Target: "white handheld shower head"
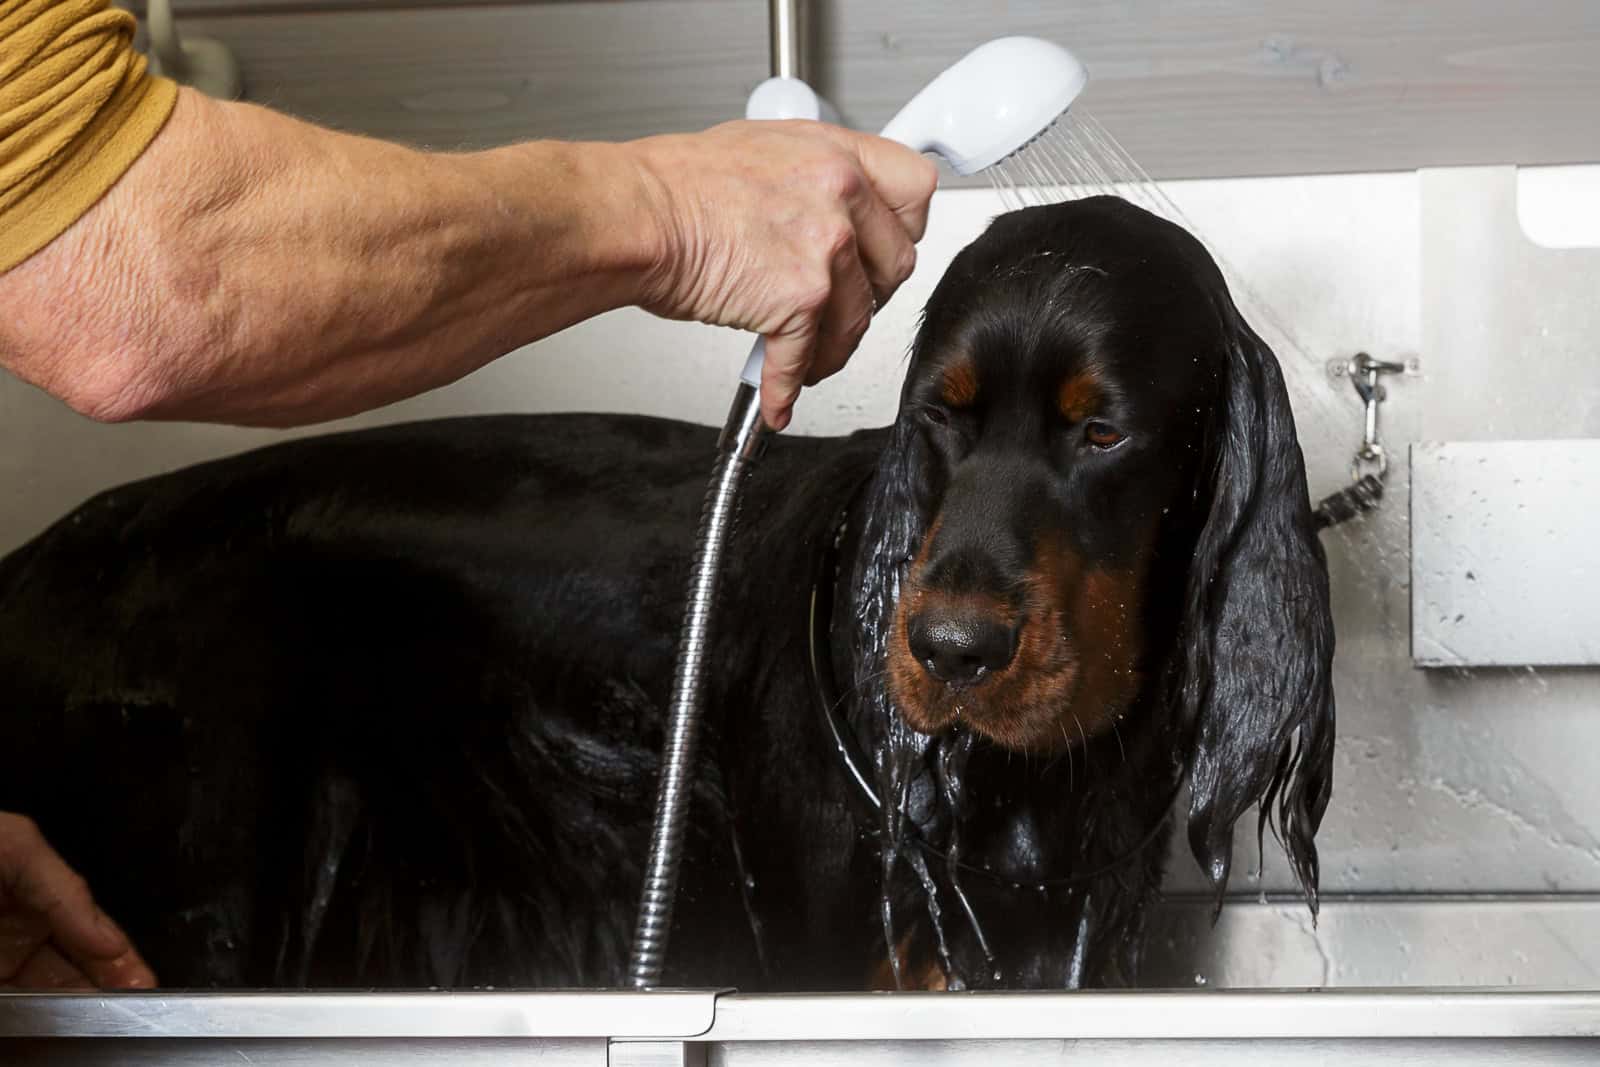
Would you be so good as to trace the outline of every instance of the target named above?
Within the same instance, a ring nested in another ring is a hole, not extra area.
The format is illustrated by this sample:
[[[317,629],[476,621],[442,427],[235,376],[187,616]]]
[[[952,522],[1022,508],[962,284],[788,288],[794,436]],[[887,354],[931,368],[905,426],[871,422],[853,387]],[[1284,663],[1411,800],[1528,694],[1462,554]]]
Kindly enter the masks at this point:
[[[987,41],[941,73],[896,114],[881,135],[921,152],[933,152],[945,160],[958,175],[966,176],[982,171],[1024,147],[1065,113],[1087,84],[1087,71],[1068,50],[1042,39],[1017,36]]]
[[[1018,152],[1051,126],[1067,110],[1088,83],[1085,67],[1067,50],[1043,39],[1016,36],[996,39],[979,46],[937,76],[893,117],[880,135],[917,151],[938,154],[959,175],[970,176]],[[822,106],[819,97],[794,79],[772,79],[758,88],[747,108],[747,117],[809,117],[809,108]],[[740,375],[743,382],[758,389],[765,355],[764,339],[757,340]]]

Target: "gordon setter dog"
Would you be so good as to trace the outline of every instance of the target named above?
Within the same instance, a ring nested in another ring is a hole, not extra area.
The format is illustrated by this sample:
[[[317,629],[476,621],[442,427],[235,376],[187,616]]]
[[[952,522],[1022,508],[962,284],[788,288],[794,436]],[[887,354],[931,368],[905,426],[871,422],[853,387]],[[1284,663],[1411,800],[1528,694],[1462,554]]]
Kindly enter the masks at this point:
[[[894,425],[837,439],[776,438],[747,486],[716,620],[698,785],[666,977],[668,984],[787,990],[1102,986],[1136,982],[1144,915],[1158,893],[1174,805],[1186,786],[1188,842],[1221,901],[1236,821],[1254,805],[1276,832],[1313,907],[1318,875],[1314,836],[1329,796],[1333,721],[1329,591],[1286,390],[1275,358],[1238,313],[1212,259],[1184,230],[1113,197],[1005,213],[955,259],[926,307]],[[450,420],[295,441],[102,493],[0,564],[0,808],[32,815],[172,987],[615,986],[623,977],[652,811],[656,768],[694,530],[713,451],[713,430],[649,417],[565,415]]]

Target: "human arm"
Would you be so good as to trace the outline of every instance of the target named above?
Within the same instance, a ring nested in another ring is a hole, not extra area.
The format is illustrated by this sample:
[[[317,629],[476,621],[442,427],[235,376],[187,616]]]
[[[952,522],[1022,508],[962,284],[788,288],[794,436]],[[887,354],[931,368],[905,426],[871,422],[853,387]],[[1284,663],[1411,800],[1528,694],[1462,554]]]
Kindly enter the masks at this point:
[[[781,428],[800,386],[841,366],[880,302],[909,274],[935,178],[931,163],[889,142],[812,123],[733,123],[706,132],[613,145],[534,142],[475,153],[431,153],[330,131],[252,105],[216,102],[184,89],[164,129],[106,196],[52,243],[0,277],[0,363],[93,417],[110,421],[158,417],[286,426],[350,414],[445,384],[511,350],[605,310],[635,304],[666,316],[724,324],[769,335],[762,412]]]

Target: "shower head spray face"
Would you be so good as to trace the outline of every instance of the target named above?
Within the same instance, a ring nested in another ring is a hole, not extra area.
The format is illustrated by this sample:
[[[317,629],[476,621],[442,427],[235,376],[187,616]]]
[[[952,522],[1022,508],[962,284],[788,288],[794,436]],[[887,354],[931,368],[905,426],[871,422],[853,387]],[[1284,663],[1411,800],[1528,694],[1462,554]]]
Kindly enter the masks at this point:
[[[933,152],[945,160],[957,174],[965,176],[977,173],[1022,149],[1066,112],[1089,81],[1084,67],[1069,51],[1050,42],[1030,37],[1006,37],[982,44],[940,74],[922,90],[892,119],[881,135],[921,152]]]
[[[917,151],[938,154],[959,176],[973,175],[1019,152],[1061,117],[1088,84],[1087,70],[1070,51],[1043,39],[1016,36],[996,39],[980,45],[936,77],[896,114],[880,135]],[[830,110],[814,92],[796,79],[774,78],[758,87],[747,106],[748,118],[814,117],[813,112]],[[764,339],[756,341],[741,374],[742,382],[759,389],[765,350]]]

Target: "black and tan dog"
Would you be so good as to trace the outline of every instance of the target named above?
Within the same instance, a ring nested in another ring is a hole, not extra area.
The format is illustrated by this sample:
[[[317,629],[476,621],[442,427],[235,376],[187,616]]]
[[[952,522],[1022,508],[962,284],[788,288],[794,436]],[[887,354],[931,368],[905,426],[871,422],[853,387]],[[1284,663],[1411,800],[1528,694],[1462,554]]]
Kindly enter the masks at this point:
[[[1329,794],[1333,717],[1329,598],[1288,401],[1275,359],[1239,316],[1211,259],[1185,232],[1119,200],[1100,198],[1006,214],[955,260],[927,306],[894,426],[841,439],[776,439],[747,489],[717,623],[691,842],[666,974],[672,985],[848,990],[870,984],[1060,987],[1135,981],[1144,914],[1161,881],[1168,808],[1189,783],[1188,839],[1219,894],[1226,885],[1234,821],[1259,803],[1314,904],[1317,826]],[[613,985],[620,983],[633,919],[691,540],[715,436],[705,428],[645,418],[575,415],[454,420],[298,441],[104,493],[0,565],[0,808],[31,814],[124,925],[169,986]]]

